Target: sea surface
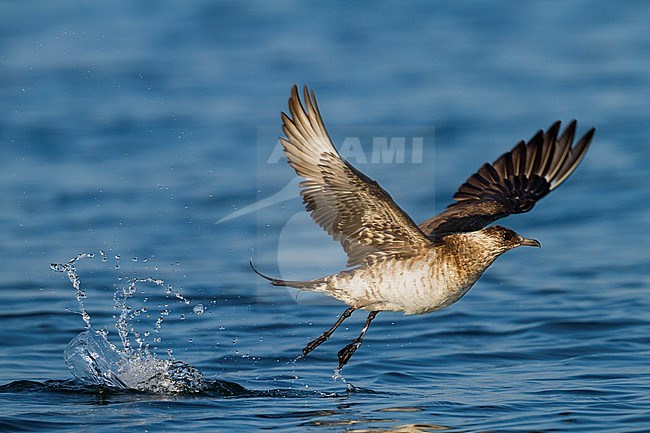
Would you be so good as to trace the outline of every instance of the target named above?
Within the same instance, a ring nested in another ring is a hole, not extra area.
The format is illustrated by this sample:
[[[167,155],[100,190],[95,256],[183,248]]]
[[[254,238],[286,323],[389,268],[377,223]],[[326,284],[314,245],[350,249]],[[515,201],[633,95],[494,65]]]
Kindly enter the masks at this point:
[[[0,431],[136,432],[213,431],[362,432],[650,432],[650,4],[636,1],[510,2],[390,2],[38,1],[0,2]],[[281,116],[294,83],[314,89],[333,140],[350,162],[379,182],[418,223],[447,207],[456,188],[479,167],[556,120],[578,119],[578,135],[597,127],[591,150],[572,177],[529,212],[499,222],[541,242],[542,249],[521,248],[501,256],[462,300],[444,311],[416,317],[384,312],[376,317],[360,349],[340,373],[335,373],[337,351],[358,335],[366,315],[357,311],[326,343],[301,360],[302,347],[330,327],[346,306],[323,297],[270,286],[250,270],[249,259],[264,273],[288,279],[316,278],[345,268],[345,253],[304,213],[294,173],[277,150]]]

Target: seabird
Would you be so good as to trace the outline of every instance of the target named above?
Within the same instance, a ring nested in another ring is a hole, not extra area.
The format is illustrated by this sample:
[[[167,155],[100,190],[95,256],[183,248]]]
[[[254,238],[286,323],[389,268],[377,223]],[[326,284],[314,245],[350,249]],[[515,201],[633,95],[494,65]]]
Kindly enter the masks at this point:
[[[467,293],[483,273],[501,254],[520,246],[541,247],[537,240],[523,237],[507,227],[489,224],[508,215],[531,211],[536,202],[563,183],[573,172],[586,154],[595,130],[591,129],[573,146],[577,123],[573,119],[558,137],[561,121],[554,122],[545,132],[540,130],[527,142],[521,141],[510,151],[502,155],[491,164],[486,163],[461,186],[453,197],[455,201],[442,212],[418,225],[399,207],[382,187],[342,158],[335,148],[326,130],[313,92],[304,87],[304,107],[294,84],[288,103],[290,114],[281,113],[285,137],[280,139],[289,163],[304,180],[300,184],[303,200],[314,221],[341,244],[348,256],[347,269],[335,274],[307,281],[290,281],[268,277],[257,271],[250,261],[254,271],[273,285],[325,293],[343,302],[349,306],[329,330],[309,343],[303,350],[303,357],[326,341],[345,319],[359,308],[369,312],[359,337],[338,352],[339,370],[343,368],[360,345],[372,321],[380,311],[393,311],[408,314],[424,314],[442,309],[456,302]]]

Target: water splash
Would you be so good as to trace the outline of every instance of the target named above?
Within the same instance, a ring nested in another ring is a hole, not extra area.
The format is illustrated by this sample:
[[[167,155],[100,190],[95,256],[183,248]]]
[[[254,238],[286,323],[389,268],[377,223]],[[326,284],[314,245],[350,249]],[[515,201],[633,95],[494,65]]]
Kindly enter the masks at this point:
[[[189,393],[202,391],[206,385],[202,373],[194,367],[181,361],[170,359],[160,359],[152,355],[139,353],[130,353],[118,349],[108,341],[102,332],[89,328],[77,336],[69,343],[64,352],[65,361],[73,375],[86,384],[95,385],[102,385],[122,389],[131,389],[159,393]]]
[[[125,389],[129,387],[121,378],[123,366],[128,365],[128,358],[117,350],[104,336],[101,332],[89,328],[75,337],[68,345],[64,351],[64,357],[66,364],[75,377],[87,384],[98,385],[105,385],[117,388]]]
[[[73,375],[86,384],[161,393],[186,393],[199,392],[205,389],[207,383],[198,369],[174,358],[171,349],[167,351],[168,359],[161,359],[155,353],[151,353],[147,337],[151,335],[150,330],[143,333],[136,330],[132,323],[142,315],[149,315],[149,310],[147,306],[135,309],[130,306],[129,301],[137,292],[138,284],[152,284],[163,288],[167,297],[172,297],[185,304],[191,303],[180,292],[160,279],[150,278],[133,278],[125,285],[117,289],[114,295],[114,309],[119,312],[115,324],[122,348],[119,348],[108,340],[108,331],[94,329],[91,324],[91,318],[85,309],[84,301],[87,297],[75,268],[75,264],[78,260],[95,257],[90,253],[83,253],[63,264],[52,264],[51,269],[57,272],[65,272],[72,283],[86,329],[70,342],[64,352],[65,362]],[[158,315],[153,328],[153,333],[159,333],[164,320],[171,312],[166,304]],[[200,315],[203,311],[202,305],[194,308],[195,314]],[[103,262],[107,261],[106,253],[99,251]],[[158,344],[162,339],[158,336],[152,340]],[[119,264],[119,255],[115,259]]]
[[[90,317],[85,308],[84,303],[84,299],[87,297],[85,291],[81,289],[80,279],[79,279],[74,263],[82,259],[89,258],[93,258],[95,254],[89,253],[81,253],[64,264],[51,264],[50,267],[53,271],[66,273],[74,288],[77,301],[79,305],[81,315],[88,329],[90,326]]]

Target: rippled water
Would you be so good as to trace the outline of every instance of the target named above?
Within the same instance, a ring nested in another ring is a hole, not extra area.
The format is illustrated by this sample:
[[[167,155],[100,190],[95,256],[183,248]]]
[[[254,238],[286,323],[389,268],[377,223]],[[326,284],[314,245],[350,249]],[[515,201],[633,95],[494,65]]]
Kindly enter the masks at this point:
[[[101,3],[24,1],[0,4],[0,146],[0,246],[0,431],[198,431],[280,429],[287,431],[646,431],[650,422],[650,183],[650,62],[649,7],[635,2],[509,3],[425,2],[321,5],[211,2]],[[365,316],[357,313],[328,342],[303,359],[297,359],[305,344],[328,328],[345,307],[325,298],[272,288],[250,271],[249,258],[265,273],[292,278],[311,278],[339,270],[346,263],[343,253],[303,212],[290,168],[274,154],[280,121],[293,82],[312,85],[337,146],[346,147],[352,162],[382,185],[417,222],[444,208],[460,183],[479,166],[555,120],[577,119],[580,132],[597,127],[592,149],[571,179],[528,214],[510,218],[503,223],[542,243],[542,250],[516,250],[501,257],[463,300],[446,310],[419,318],[380,313],[341,378],[333,379],[337,351],[357,335]],[[82,382],[70,373],[63,351],[88,327],[81,312],[97,331],[87,343],[126,352],[123,336],[142,362],[168,361],[201,375],[202,387],[184,392],[150,392]],[[406,137],[406,159],[372,158],[372,138]],[[49,269],[87,251],[96,255],[74,263],[82,294],[72,286],[68,273]],[[413,157],[417,137],[424,139],[421,158]],[[354,137],[364,148],[355,154]]]

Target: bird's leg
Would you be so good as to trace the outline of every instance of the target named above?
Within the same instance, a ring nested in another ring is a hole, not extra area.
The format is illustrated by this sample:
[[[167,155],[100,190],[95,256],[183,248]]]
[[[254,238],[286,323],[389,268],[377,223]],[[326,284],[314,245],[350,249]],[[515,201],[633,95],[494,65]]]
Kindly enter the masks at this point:
[[[339,365],[338,369],[340,370],[344,367],[355,352],[361,344],[365,334],[370,325],[371,321],[375,318],[379,311],[371,311],[368,316],[360,334],[354,341],[339,351],[338,354]]]
[[[320,336],[309,343],[307,345],[303,350],[303,357],[304,357],[313,350],[328,339],[344,320],[348,318],[354,312],[356,308],[352,307],[348,307],[329,330],[325,332]]]

